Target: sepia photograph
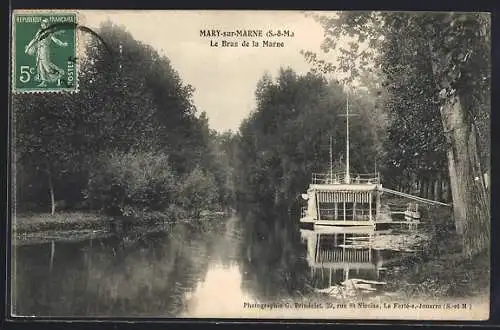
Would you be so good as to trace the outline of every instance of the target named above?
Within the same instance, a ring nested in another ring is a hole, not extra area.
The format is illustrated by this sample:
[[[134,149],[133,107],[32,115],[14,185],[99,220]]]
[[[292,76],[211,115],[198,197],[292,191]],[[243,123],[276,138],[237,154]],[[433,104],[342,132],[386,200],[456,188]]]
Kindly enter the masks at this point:
[[[11,20],[11,93],[10,316],[63,319],[139,318],[174,319],[472,320],[488,320],[490,311],[490,249],[491,241],[490,178],[491,18],[490,12],[151,10],[13,10]]]

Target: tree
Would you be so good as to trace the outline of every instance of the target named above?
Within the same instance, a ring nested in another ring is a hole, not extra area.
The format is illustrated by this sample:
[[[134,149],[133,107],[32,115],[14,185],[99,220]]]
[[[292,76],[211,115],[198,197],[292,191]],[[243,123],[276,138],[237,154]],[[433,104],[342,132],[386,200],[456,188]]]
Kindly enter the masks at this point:
[[[386,162],[393,166],[387,166],[386,171],[393,182],[398,182],[399,189],[409,192],[419,187],[421,196],[433,199],[442,198],[434,195],[434,186],[442,186],[443,173],[446,169],[446,146],[436,96],[433,85],[433,75],[429,64],[419,51],[422,46],[420,40],[415,40],[411,43],[402,43],[412,36],[405,36],[406,29],[405,16],[397,16],[398,20],[391,23],[400,31],[386,36],[386,40],[384,57],[380,61],[381,68],[390,81],[385,85],[389,95],[386,101],[385,106],[389,114],[390,124],[386,141]]]
[[[132,153],[114,152],[110,154],[103,154],[96,161],[94,166],[90,171],[88,188],[86,190],[86,197],[94,209],[103,211],[111,215],[133,215],[148,211],[165,211],[169,205],[174,203],[178,180],[169,163],[168,157],[163,153],[142,152]]]
[[[288,69],[281,71],[277,79],[273,80],[265,74],[256,86],[257,108],[240,128],[237,179],[238,197],[247,203],[258,203],[266,209],[276,207],[288,207],[309,183],[313,172],[326,172],[329,167],[329,139],[333,137],[334,160],[338,162],[345,156],[346,129],[345,120],[338,115],[345,113],[347,94],[337,82],[327,82],[322,76],[312,73],[300,76]],[[353,93],[350,97],[350,105],[360,116],[359,120],[355,120],[351,126],[352,160],[351,165],[354,171],[370,171],[374,168],[366,164],[375,164],[376,150],[380,149],[381,142],[379,135],[381,129],[375,119],[372,99],[369,94]]]
[[[23,94],[14,96],[13,100],[14,116],[13,116],[16,156],[15,162],[23,168],[23,172],[15,171],[15,176],[22,176],[32,172],[34,178],[40,178],[45,182],[38,186],[47,191],[46,195],[50,201],[50,211],[53,216],[56,210],[56,194],[57,186],[62,186],[64,177],[77,170],[82,156],[81,151],[73,147],[71,143],[75,123],[71,120],[72,114],[70,110],[73,104],[71,97],[67,95],[48,95],[44,94],[36,95]],[[41,192],[36,195],[40,196]]]
[[[227,210],[230,207],[234,207],[236,202],[236,159],[238,144],[237,135],[230,131],[220,133],[212,132],[210,142],[213,159],[210,167],[217,185],[219,192],[219,201],[220,206]]]
[[[177,199],[179,203],[186,211],[190,212],[193,216],[198,218],[203,210],[209,210],[213,209],[218,199],[218,193],[217,188],[213,174],[196,167],[183,180],[179,190]]]

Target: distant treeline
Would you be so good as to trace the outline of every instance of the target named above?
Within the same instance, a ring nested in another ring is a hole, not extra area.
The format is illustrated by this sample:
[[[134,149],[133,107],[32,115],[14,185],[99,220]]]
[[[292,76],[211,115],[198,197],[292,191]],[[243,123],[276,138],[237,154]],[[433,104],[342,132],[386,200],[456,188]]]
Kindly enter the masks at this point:
[[[332,147],[335,170],[344,170],[346,150],[346,128],[345,117],[338,116],[346,113],[347,94],[339,84],[327,81],[319,75],[311,73],[303,76],[297,75],[292,69],[282,69],[278,77],[274,79],[266,73],[258,83],[256,92],[257,108],[241,126],[239,141],[239,155],[237,183],[237,196],[242,203],[255,202],[270,205],[289,205],[295,203],[297,196],[310,184],[312,172],[329,172],[330,157],[329,142],[332,136]],[[358,116],[350,121],[351,147],[350,161],[352,172],[375,173],[375,163],[382,147],[383,132],[385,123],[383,112],[375,106],[368,92],[361,92],[350,96],[351,112],[355,112]]]
[[[204,210],[225,208],[231,196],[225,162],[225,154],[220,152],[224,139],[209,129],[205,113],[198,114],[192,100],[193,88],[183,82],[166,57],[161,55],[151,47],[135,40],[125,29],[107,22],[97,31],[106,44],[96,39],[89,39],[85,57],[79,59],[79,92],[72,94],[16,94],[13,99],[14,144],[13,167],[16,207],[18,211],[53,212],[60,210],[90,210],[101,211],[114,215],[130,215],[139,212],[172,210],[172,208],[197,215]]]

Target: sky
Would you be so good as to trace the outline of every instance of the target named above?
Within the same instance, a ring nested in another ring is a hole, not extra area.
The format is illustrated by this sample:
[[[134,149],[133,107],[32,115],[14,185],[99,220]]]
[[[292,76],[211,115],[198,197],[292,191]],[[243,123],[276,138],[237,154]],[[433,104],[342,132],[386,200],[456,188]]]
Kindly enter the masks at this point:
[[[300,53],[301,49],[319,52],[324,36],[323,28],[313,19],[298,11],[135,11],[81,11],[79,17],[80,23],[91,28],[97,28],[103,22],[109,19],[116,24],[124,26],[136,39],[151,45],[158,51],[169,58],[173,67],[179,74],[184,83],[192,85],[195,89],[193,100],[199,112],[206,111],[210,127],[218,131],[237,130],[241,122],[255,107],[255,88],[258,81],[267,70],[275,78],[281,67],[290,67],[300,74],[308,72],[311,67]],[[294,37],[268,38],[264,37],[246,38],[212,38],[200,36],[200,30],[219,29],[225,31],[233,31],[241,29],[264,30],[288,30],[293,32]],[[240,42],[253,40],[261,42],[265,40],[284,41],[284,48],[242,47]],[[240,43],[239,47],[210,47],[210,40],[218,41],[220,46],[221,40],[236,41]]]

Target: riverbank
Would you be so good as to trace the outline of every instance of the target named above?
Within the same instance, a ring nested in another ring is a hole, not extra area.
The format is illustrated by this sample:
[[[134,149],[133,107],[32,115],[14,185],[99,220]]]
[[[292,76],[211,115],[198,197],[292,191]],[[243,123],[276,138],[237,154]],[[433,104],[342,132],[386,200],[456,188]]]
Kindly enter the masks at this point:
[[[13,245],[20,245],[35,244],[53,241],[77,241],[91,238],[96,236],[100,237],[105,236],[110,233],[107,219],[99,213],[74,211],[76,212],[60,212],[53,215],[46,213],[26,213],[18,214],[12,217],[12,231]]]
[[[52,215],[48,213],[25,213],[16,215],[12,220],[13,230],[17,234],[37,232],[51,230],[86,230],[84,229],[100,230],[105,229],[106,221],[105,217],[97,213],[89,212],[80,212],[62,212]]]
[[[398,267],[391,268],[389,275],[392,288],[398,291],[409,300],[415,297],[422,299],[437,297],[454,298],[489,296],[490,282],[490,251],[484,251],[470,259],[466,259],[462,253],[461,238],[455,231],[451,209],[436,208],[431,211],[427,210],[426,218],[429,219],[427,224],[421,228],[429,237],[421,247],[420,252]]]
[[[450,234],[440,242],[431,244],[427,250],[414,258],[410,258],[402,265],[392,268],[388,275],[391,279],[389,282],[391,287],[408,299],[421,298],[432,298],[436,297],[457,298],[480,296],[488,296],[490,284],[490,256],[489,251],[484,251],[470,260],[463,257],[457,235]]]
[[[117,234],[126,235],[133,234],[137,232],[146,233],[167,230],[174,224],[182,222],[195,223],[203,222],[215,217],[219,218],[224,215],[216,213],[206,213],[199,219],[190,219],[171,212],[145,212],[134,217],[111,217],[95,212],[87,212],[75,211],[73,212],[60,212],[53,215],[46,213],[25,213],[16,215],[12,220],[12,237],[15,238],[14,245],[19,245],[34,244],[55,241],[77,241],[92,238],[99,238]]]

